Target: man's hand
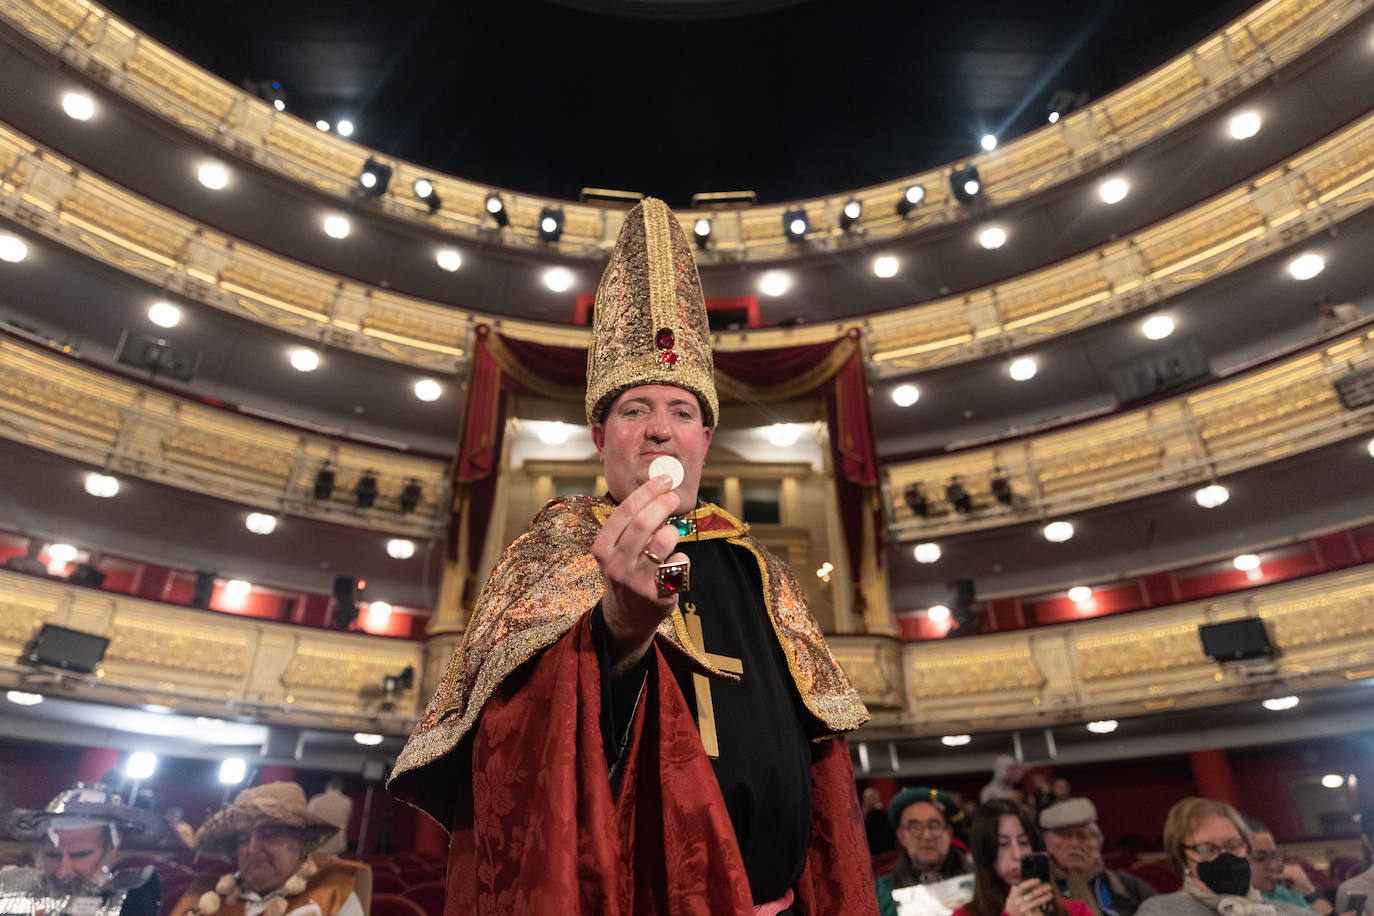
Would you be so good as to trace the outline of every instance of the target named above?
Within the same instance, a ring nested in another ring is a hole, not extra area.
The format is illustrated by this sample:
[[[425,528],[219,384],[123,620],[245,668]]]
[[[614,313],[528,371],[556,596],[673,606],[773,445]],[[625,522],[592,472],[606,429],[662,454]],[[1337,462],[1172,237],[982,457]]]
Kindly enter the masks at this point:
[[[1283,869],[1281,878],[1300,894],[1306,895],[1314,893],[1316,889],[1299,863],[1286,863]]]
[[[672,553],[679,540],[677,529],[664,523],[678,509],[679,497],[671,488],[672,478],[664,475],[651,479],[631,493],[608,518],[592,546],[592,552],[605,578],[602,612],[610,639],[612,674],[618,674],[639,659],[649,647],[657,626],[673,611],[677,597],[659,598],[656,579],[659,563],[645,555],[647,551],[667,562],[675,558],[685,560],[685,555]]]

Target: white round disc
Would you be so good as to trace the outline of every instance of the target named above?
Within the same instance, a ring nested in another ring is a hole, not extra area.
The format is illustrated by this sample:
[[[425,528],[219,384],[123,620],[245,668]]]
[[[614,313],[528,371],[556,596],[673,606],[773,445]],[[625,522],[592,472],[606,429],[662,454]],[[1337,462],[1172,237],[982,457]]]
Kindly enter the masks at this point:
[[[684,477],[684,471],[680,462],[673,456],[663,455],[654,459],[649,468],[649,474],[650,478],[667,475],[672,478],[674,490],[680,486]]]

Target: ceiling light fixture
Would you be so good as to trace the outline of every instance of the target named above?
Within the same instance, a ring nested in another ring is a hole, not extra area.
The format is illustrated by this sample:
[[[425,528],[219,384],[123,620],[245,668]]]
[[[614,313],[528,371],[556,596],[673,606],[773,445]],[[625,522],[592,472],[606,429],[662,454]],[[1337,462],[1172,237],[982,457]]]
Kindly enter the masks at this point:
[[[1141,326],[1142,333],[1150,340],[1160,340],[1166,338],[1172,334],[1175,328],[1175,323],[1169,315],[1153,315],[1144,321]]]
[[[64,543],[55,543],[46,548],[50,563],[56,564],[60,568],[75,560],[78,554],[77,549],[72,545]]]
[[[415,179],[411,188],[417,199],[426,204],[431,215],[437,212],[441,207],[441,199],[436,190],[432,180],[424,177]]]
[[[315,122],[315,126],[322,132],[329,132],[331,128],[331,124],[326,120],[320,119]]]
[[[369,602],[368,608],[369,614],[377,618],[387,619],[391,616],[393,609],[392,604],[382,601]]]
[[[1345,779],[1342,775],[1333,773],[1324,775],[1321,780],[1322,787],[1329,789],[1338,789],[1345,785]]]
[[[990,152],[996,148],[998,141],[997,136],[990,134],[986,134],[982,136],[980,143],[982,150]]]
[[[842,209],[840,220],[840,226],[843,231],[850,232],[860,219],[862,214],[863,206],[861,201],[856,198],[850,198],[845,204]]]
[[[22,240],[12,235],[5,234],[0,236],[0,260],[9,263],[20,263],[27,257],[28,247]]]
[[[242,783],[246,775],[246,761],[241,758],[226,758],[222,762],[219,769],[218,778],[220,783],[226,785],[236,785]]]
[[[936,543],[928,542],[918,544],[914,547],[913,554],[914,558],[918,563],[925,564],[932,564],[938,561],[942,555],[942,548]]]
[[[884,255],[874,259],[872,266],[873,271],[876,276],[883,279],[888,279],[893,277],[897,274],[899,267],[898,259],[894,256],[888,255]]]
[[[433,379],[421,379],[416,382],[413,387],[413,391],[416,397],[421,400],[427,402],[432,402],[438,399],[442,395],[443,391],[442,385],[437,381]]]
[[[498,192],[492,192],[487,195],[485,202],[485,209],[487,213],[497,223],[498,227],[506,227],[510,221],[502,197]]]
[[[377,160],[369,155],[357,180],[357,188],[364,197],[373,198],[381,197],[386,192],[393,174],[393,168]]]
[[[461,254],[455,249],[447,248],[436,251],[436,263],[442,269],[448,272],[455,272],[461,267],[462,261]]]
[[[253,512],[247,515],[245,519],[245,526],[250,533],[257,535],[264,536],[272,534],[275,530],[277,525],[277,518],[269,513]]]
[[[984,249],[991,250],[1002,247],[1005,243],[1007,239],[1007,234],[1006,230],[999,226],[989,226],[981,231],[978,237],[979,243]]]
[[[229,178],[228,171],[225,166],[217,162],[208,162],[200,165],[197,170],[197,179],[205,187],[212,190],[222,190],[227,186]]]
[[[961,203],[970,204],[979,197],[982,192],[982,186],[977,167],[970,165],[952,171],[950,177],[951,189],[955,196]]]
[[[1074,526],[1069,521],[1053,521],[1044,526],[1042,533],[1047,540],[1053,543],[1062,543],[1072,538],[1075,532]]]
[[[1366,450],[1370,457],[1374,457],[1374,437],[1366,443]]]
[[[943,622],[949,619],[951,615],[949,608],[943,605],[937,605],[929,608],[926,613],[927,618],[936,622]]]
[[[85,480],[85,490],[90,495],[101,498],[110,498],[118,494],[120,483],[114,476],[93,472],[86,475]]]
[[[337,122],[336,129],[337,133],[343,137],[349,137],[354,133],[355,127],[353,122],[347,119],[343,119]]]
[[[1038,363],[1033,357],[1021,357],[1010,363],[1007,370],[1010,377],[1017,381],[1026,381],[1032,379],[1038,372]]]
[[[345,238],[350,234],[351,226],[347,218],[340,215],[328,215],[323,222],[323,227],[324,231],[329,237],[337,240],[341,240]]]
[[[1261,704],[1266,710],[1273,711],[1285,711],[1296,707],[1300,701],[1297,696],[1289,695],[1290,696],[1276,697],[1263,700]]]
[[[803,240],[809,230],[809,219],[804,209],[792,209],[784,212],[782,218],[785,233],[788,240],[795,243]]]
[[[896,210],[900,217],[905,218],[923,202],[925,195],[925,188],[919,184],[914,184],[907,187],[903,196],[896,205]]]
[[[695,220],[693,229],[696,242],[698,249],[703,250],[707,248],[713,228],[713,223],[712,219],[705,217],[700,217]]]
[[[1261,119],[1257,112],[1244,112],[1231,117],[1229,124],[1230,135],[1237,140],[1249,139],[1257,134],[1261,126]]]
[[[941,741],[945,746],[952,747],[964,746],[970,743],[972,737],[967,734],[962,734],[958,735],[950,735],[942,736]]]
[[[1128,183],[1124,179],[1117,177],[1103,182],[1099,187],[1099,196],[1106,204],[1111,205],[1119,202],[1127,196],[1129,189]]]
[[[1246,572],[1260,568],[1261,563],[1260,558],[1254,554],[1244,554],[1235,557],[1232,562],[1235,569]]]
[[[321,361],[319,355],[315,350],[307,348],[293,348],[289,353],[289,361],[292,367],[301,372],[310,372],[316,370],[319,366]]]
[[[567,268],[555,267],[547,270],[543,276],[543,281],[547,288],[555,292],[565,292],[570,288],[573,282],[573,275]]]
[[[548,242],[556,242],[562,236],[564,221],[564,212],[561,207],[546,206],[542,208],[538,225],[538,234],[541,239]]]
[[[1293,278],[1301,281],[1313,278],[1324,270],[1324,261],[1318,254],[1309,253],[1300,256],[1291,261],[1288,266],[1289,273]]]
[[[403,560],[411,558],[414,554],[416,550],[415,542],[409,539],[399,538],[391,538],[386,543],[386,551],[389,556],[394,559]]]
[[[360,745],[373,746],[380,744],[383,740],[383,736],[379,734],[358,732],[353,734],[353,740]]]
[[[1090,601],[1093,595],[1093,590],[1087,586],[1076,586],[1069,589],[1067,593],[1067,597],[1076,604],[1081,604]]]
[[[30,706],[38,704],[42,702],[44,697],[40,694],[15,690],[9,690],[6,695],[7,700],[11,703],[23,706]]]
[[[567,424],[560,421],[547,421],[539,424],[537,435],[541,442],[548,445],[560,445],[566,442],[570,435],[570,430]]]
[[[790,289],[791,281],[788,275],[781,271],[769,271],[760,278],[759,285],[760,291],[771,297],[779,297],[783,295]]]
[[[915,385],[905,384],[893,389],[891,396],[893,401],[897,406],[905,408],[914,405],[919,399],[920,394]]]
[[[150,321],[160,327],[169,329],[175,327],[180,323],[182,315],[181,309],[171,303],[163,301],[159,301],[152,304],[149,308],[147,314]]]
[[[241,600],[251,594],[253,587],[251,583],[245,580],[237,579],[227,580],[224,586],[224,590],[227,597],[237,600]]]
[[[140,751],[131,754],[125,766],[125,774],[128,779],[138,781],[144,780],[152,776],[157,766],[157,757],[152,752]]]
[[[1086,729],[1094,734],[1102,735],[1111,733],[1117,730],[1119,724],[1117,720],[1112,719],[1106,720],[1098,720],[1087,723]]]
[[[1229,498],[1229,492],[1227,488],[1217,483],[1213,483],[1199,489],[1194,494],[1195,501],[1202,507],[1209,509],[1218,507],[1226,502]]]
[[[775,423],[770,426],[767,434],[770,444],[778,448],[787,448],[795,445],[799,437],[799,431],[795,425],[784,423]]]
[[[64,112],[70,117],[79,121],[87,121],[94,115],[94,103],[91,97],[84,93],[71,91],[63,94],[61,101]]]

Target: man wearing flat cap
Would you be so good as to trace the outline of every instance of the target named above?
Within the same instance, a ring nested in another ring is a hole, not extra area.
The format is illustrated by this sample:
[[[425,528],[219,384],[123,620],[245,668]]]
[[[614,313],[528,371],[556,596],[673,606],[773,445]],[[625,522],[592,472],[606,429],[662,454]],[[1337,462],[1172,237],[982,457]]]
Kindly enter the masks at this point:
[[[161,896],[160,881],[152,866],[118,869],[116,859],[121,850],[175,849],[182,846],[154,813],[129,807],[106,785],[81,783],[60,793],[42,811],[16,808],[8,816],[8,831],[13,838],[36,846],[39,862],[36,868],[11,867],[0,870],[0,912],[8,914],[79,914],[83,916],[156,916]]]
[[[1045,808],[1038,817],[1051,863],[1051,872],[1065,898],[1079,900],[1088,905],[1096,916],[1132,916],[1143,901],[1156,893],[1152,887],[1130,873],[1106,869],[1100,855],[1103,836],[1098,826],[1095,806],[1088,798],[1070,798]]]
[[[954,797],[946,791],[927,787],[908,787],[897,793],[889,804],[888,813],[901,849],[891,875],[878,878],[876,884],[880,912],[885,916],[895,916],[898,907],[891,894],[894,889],[921,884],[934,884],[973,872],[972,863],[966,852],[954,845],[956,832],[962,835],[966,817]]]
[[[451,828],[447,913],[594,914],[874,914],[877,904],[845,734],[868,719],[867,711],[828,648],[791,571],[724,510],[697,500],[699,481],[719,412],[708,323],[691,243],[664,203],[648,198],[629,212],[595,298],[595,321],[587,363],[586,415],[604,469],[608,496],[554,498],[501,557],[477,600],[465,637],[396,766],[389,789]]]
[[[232,803],[209,817],[196,833],[193,842],[198,855],[232,859],[236,870],[195,881],[174,907],[171,916],[366,916],[371,899],[371,873],[368,866],[358,863],[310,855],[338,831],[336,825],[310,812],[303,789],[294,782],[274,782],[241,791]]]

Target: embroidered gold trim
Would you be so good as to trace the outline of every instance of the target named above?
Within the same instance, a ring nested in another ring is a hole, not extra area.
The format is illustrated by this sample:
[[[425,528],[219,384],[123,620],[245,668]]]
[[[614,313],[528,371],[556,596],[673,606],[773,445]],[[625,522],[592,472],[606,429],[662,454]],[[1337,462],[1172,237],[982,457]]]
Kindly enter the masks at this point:
[[[678,329],[672,243],[667,206],[662,201],[647,197],[643,202],[643,212],[648,273],[649,310],[652,323],[649,332],[651,340],[660,328]]]

